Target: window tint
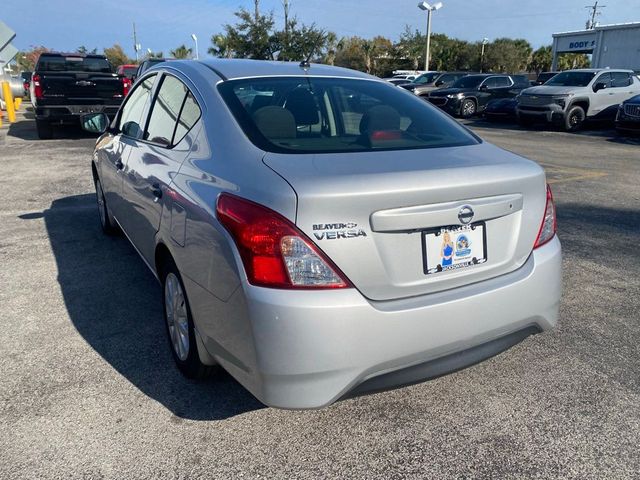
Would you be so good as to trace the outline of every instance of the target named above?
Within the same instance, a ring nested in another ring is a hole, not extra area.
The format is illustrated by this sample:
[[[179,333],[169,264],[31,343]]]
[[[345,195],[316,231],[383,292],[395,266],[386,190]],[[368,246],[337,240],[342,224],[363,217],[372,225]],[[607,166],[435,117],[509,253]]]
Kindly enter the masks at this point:
[[[511,84],[510,80],[506,77],[490,77],[485,81],[484,85],[485,85],[490,88],[494,88],[510,86]]]
[[[72,55],[66,57],[62,56],[57,56],[41,55],[38,61],[36,71],[70,71],[85,72],[108,73],[112,73],[112,69],[110,64],[106,58],[74,56]]]
[[[142,115],[144,114],[145,108],[149,101],[156,75],[152,75],[136,86],[127,98],[121,112],[118,129],[128,136],[135,138],[140,138],[143,121]]]
[[[595,74],[592,72],[587,72],[567,71],[559,73],[546,82],[545,85],[558,86],[585,86],[589,85]]]
[[[267,151],[285,153],[325,153],[359,151],[396,150],[477,144],[476,138],[457,123],[431,105],[392,86],[381,82],[356,79],[328,78],[273,77],[233,80],[219,84],[218,89],[248,138],[257,146]]]
[[[611,87],[611,77],[610,73],[604,73],[598,77],[595,82],[594,85],[598,83],[603,83],[605,84],[607,88]]]
[[[200,117],[201,112],[199,107],[191,93],[189,92],[186,97],[182,108],[173,138],[172,145],[177,145],[182,140],[189,130],[193,127]]]
[[[144,139],[163,146],[171,146],[173,135],[175,130],[178,117],[188,91],[185,85],[175,77],[166,75],[164,77],[153,104],[147,128],[145,132]]]
[[[631,85],[631,77],[629,73],[623,72],[611,72],[612,82],[612,87],[625,87]]]

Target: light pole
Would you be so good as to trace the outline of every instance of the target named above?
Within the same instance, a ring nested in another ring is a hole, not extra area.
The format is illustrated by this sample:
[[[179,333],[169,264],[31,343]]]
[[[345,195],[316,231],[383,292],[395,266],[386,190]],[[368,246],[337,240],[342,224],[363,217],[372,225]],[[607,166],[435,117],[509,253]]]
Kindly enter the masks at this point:
[[[438,2],[433,5],[431,5],[425,1],[418,3],[418,7],[422,10],[427,12],[427,39],[426,43],[425,66],[425,70],[428,71],[429,70],[430,50],[431,20],[431,12],[438,10],[443,6],[442,2]]]
[[[191,34],[191,37],[195,43],[195,58],[196,60],[199,59],[198,44],[198,40],[196,35],[195,34]]]
[[[489,43],[489,39],[485,37],[485,38],[482,39],[481,46],[481,54],[480,73],[484,72],[483,71],[483,62],[485,50],[485,46]]]

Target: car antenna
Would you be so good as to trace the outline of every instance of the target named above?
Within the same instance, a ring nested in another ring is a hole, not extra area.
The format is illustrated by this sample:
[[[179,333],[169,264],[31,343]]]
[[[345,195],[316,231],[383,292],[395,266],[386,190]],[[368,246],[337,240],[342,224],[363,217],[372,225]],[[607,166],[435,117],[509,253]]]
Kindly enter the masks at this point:
[[[300,62],[299,67],[303,69],[306,73],[309,70],[311,65],[310,64],[308,60],[304,60]]]

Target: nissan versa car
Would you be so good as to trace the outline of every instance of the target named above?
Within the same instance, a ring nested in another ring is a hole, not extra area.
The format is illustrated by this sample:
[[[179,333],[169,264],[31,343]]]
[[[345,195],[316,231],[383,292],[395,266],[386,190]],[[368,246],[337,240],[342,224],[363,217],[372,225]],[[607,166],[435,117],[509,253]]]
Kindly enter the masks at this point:
[[[171,351],[179,369],[188,377],[203,377],[219,364],[265,404],[285,408],[318,408],[348,396],[417,382],[474,364],[556,324],[561,288],[561,247],[557,238],[554,203],[540,165],[485,142],[442,112],[408,92],[363,73],[323,65],[219,59],[163,63],[143,72],[110,126],[102,113],[83,117],[84,129],[101,133],[91,163],[102,227],[107,234],[122,230],[162,284],[164,313]]]

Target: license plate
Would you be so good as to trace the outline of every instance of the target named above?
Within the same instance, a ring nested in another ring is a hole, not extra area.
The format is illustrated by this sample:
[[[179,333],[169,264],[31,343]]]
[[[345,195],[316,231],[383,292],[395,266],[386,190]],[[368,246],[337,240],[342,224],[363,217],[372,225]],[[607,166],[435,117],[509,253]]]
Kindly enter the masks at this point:
[[[422,235],[423,253],[423,265],[425,274],[431,274],[465,268],[487,262],[486,235],[486,227],[484,222],[479,222],[470,225],[441,227],[424,231]]]

